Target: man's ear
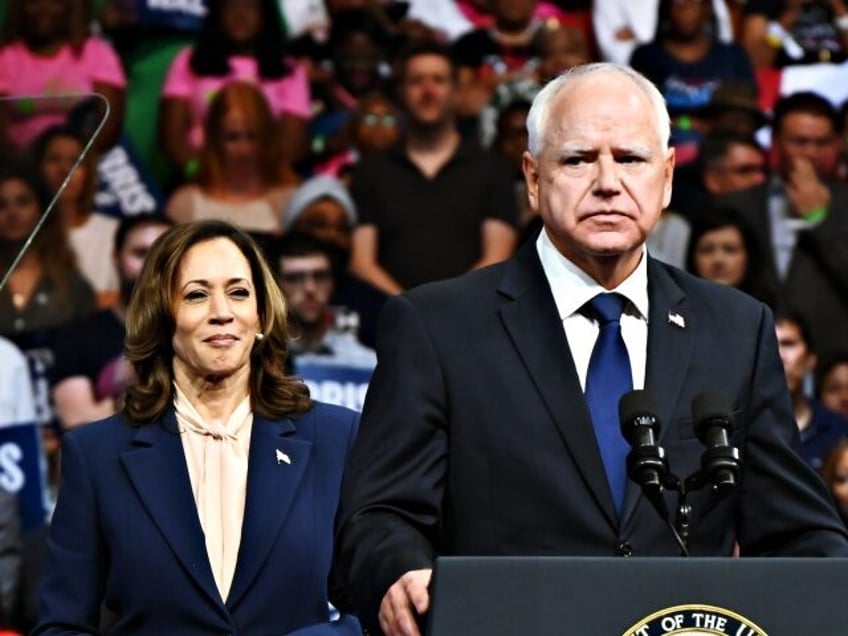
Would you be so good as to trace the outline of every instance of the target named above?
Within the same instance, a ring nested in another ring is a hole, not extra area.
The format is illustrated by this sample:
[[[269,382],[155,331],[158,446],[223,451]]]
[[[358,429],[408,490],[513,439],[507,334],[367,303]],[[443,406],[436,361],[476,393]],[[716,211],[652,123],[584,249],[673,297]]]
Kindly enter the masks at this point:
[[[522,161],[522,168],[524,175],[530,207],[535,212],[539,212],[539,183],[538,160],[528,151],[524,151]]]
[[[671,200],[674,171],[676,161],[675,148],[669,148],[665,157],[664,172],[664,186],[663,209],[667,208]]]

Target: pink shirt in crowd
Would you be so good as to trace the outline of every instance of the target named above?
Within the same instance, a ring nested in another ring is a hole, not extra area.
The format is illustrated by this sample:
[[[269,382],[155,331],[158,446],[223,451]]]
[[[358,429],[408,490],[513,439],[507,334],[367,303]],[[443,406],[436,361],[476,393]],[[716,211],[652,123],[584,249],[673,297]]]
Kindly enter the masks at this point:
[[[93,92],[96,84],[103,84],[121,88],[125,87],[126,79],[119,58],[107,42],[92,35],[86,40],[78,58],[70,45],[64,45],[51,57],[33,54],[21,41],[13,42],[0,48],[0,95],[55,96]],[[68,111],[80,98],[37,101],[24,100],[16,103],[10,110],[9,139],[18,147],[25,148],[42,132],[50,126],[64,122]]]
[[[233,56],[229,58],[231,73],[226,76],[196,76],[189,64],[192,48],[188,47],[177,54],[170,67],[162,91],[163,97],[184,99],[189,101],[191,123],[189,142],[193,148],[199,149],[203,142],[203,122],[210,102],[221,87],[230,82],[238,80],[254,82],[258,84],[268,101],[274,117],[287,113],[307,119],[311,116],[309,85],[305,68],[300,64],[292,60],[288,60],[292,72],[279,79],[267,80],[260,79],[257,59],[247,56]]]

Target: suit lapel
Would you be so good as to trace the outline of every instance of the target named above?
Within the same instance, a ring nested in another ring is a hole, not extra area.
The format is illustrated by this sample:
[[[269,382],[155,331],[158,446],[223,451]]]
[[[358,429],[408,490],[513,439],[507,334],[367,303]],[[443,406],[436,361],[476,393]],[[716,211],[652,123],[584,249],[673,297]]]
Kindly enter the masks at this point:
[[[296,431],[292,420],[271,421],[256,417],[252,428],[244,518],[236,570],[227,602],[228,607],[234,607],[247,591],[260,570],[281,529],[294,501],[310,460],[312,442],[292,438]]]
[[[202,591],[216,604],[221,604],[221,598],[215,583],[207,555],[204,535],[197,513],[184,453],[173,410],[169,410],[161,420],[141,427],[135,435],[132,448],[122,453],[121,460],[134,487],[145,508],[171,547],[176,558]]]
[[[671,423],[672,414],[680,394],[692,354],[694,327],[694,318],[686,309],[684,292],[674,281],[665,268],[650,258],[648,264],[649,296],[649,315],[645,388],[653,398],[657,408],[661,427],[658,438],[661,442]],[[625,522],[633,512],[641,492],[639,487],[629,480],[623,518]]]
[[[567,447],[574,462],[610,524],[617,528],[617,516],[588,411],[571,354],[550,288],[535,249],[535,242],[530,241],[507,266],[499,291],[512,301],[503,304],[500,311],[503,322]]]

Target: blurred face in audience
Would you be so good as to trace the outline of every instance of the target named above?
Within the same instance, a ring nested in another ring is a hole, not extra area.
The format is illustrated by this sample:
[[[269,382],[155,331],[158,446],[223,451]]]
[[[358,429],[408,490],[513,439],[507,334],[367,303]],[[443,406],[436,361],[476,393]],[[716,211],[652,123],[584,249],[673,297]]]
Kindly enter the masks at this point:
[[[776,333],[780,357],[783,364],[788,387],[791,394],[795,394],[803,390],[803,379],[814,369],[816,362],[816,357],[804,340],[798,325],[791,321],[784,320],[776,323]]]
[[[820,398],[824,406],[848,418],[848,362],[835,364],[822,379],[820,390]]]
[[[579,29],[567,26],[563,26],[554,29],[546,30],[541,45],[541,55],[539,71],[543,81],[547,81],[556,77],[571,68],[587,62],[589,55],[585,37]]]
[[[39,167],[43,179],[52,192],[56,191],[70,172],[74,164],[82,152],[83,148],[81,143],[73,137],[67,136],[55,136],[47,145]],[[75,200],[82,195],[88,167],[84,161],[75,171],[61,197],[67,200]]]
[[[508,27],[519,28],[525,27],[531,20],[537,4],[536,0],[492,0],[490,4],[495,15],[498,23]]]
[[[257,36],[261,27],[262,13],[260,0],[221,0],[221,27],[223,31],[231,41],[237,44],[245,44],[250,42]]]
[[[521,170],[524,152],[527,148],[528,142],[528,135],[526,127],[526,120],[528,109],[515,109],[507,112],[502,115],[498,122],[497,148],[510,162],[517,170]]]
[[[128,304],[133,287],[139,276],[147,254],[157,238],[168,229],[169,225],[162,223],[151,223],[138,226],[128,232],[121,248],[114,255],[114,260],[120,281],[122,300]]]
[[[454,111],[456,92],[455,78],[451,64],[445,57],[433,54],[423,54],[411,58],[406,62],[401,85],[401,100],[408,114],[410,122],[422,127],[440,127],[452,121]]]
[[[679,39],[690,40],[703,34],[710,15],[711,8],[708,0],[671,0],[668,15],[673,31]]]
[[[228,170],[249,168],[257,164],[260,152],[259,144],[260,142],[257,128],[242,110],[237,108],[231,108],[222,118],[219,132],[220,138],[220,146],[223,150],[225,168]]]
[[[371,36],[363,32],[351,32],[341,42],[335,52],[335,64],[337,71],[337,76],[342,85],[355,95],[359,96],[371,90],[375,90],[380,84],[379,68],[383,58],[383,52]]]
[[[698,240],[694,252],[695,273],[702,278],[730,286],[739,286],[744,279],[747,267],[747,255],[743,237],[739,229],[734,226],[727,226],[704,233]]]
[[[325,197],[312,202],[301,214],[293,225],[292,230],[311,236],[319,240],[334,244],[346,250],[350,249],[351,233],[352,229],[347,216],[341,204],[333,198]]]
[[[843,447],[841,452],[835,463],[833,475],[829,485],[843,518],[848,520],[848,448]]]
[[[66,31],[66,18],[68,11],[68,3],[72,0],[20,0],[24,10],[25,28],[29,36],[42,40],[50,40]]]
[[[39,203],[36,194],[25,181],[15,178],[0,182],[0,240],[11,243],[19,243],[25,241],[34,229],[41,215]]]
[[[302,256],[285,256],[280,259],[280,286],[286,299],[289,311],[304,328],[318,328],[325,322],[327,308],[333,292],[333,276],[330,260],[324,253]]]
[[[807,161],[812,165],[820,178],[831,178],[836,168],[840,142],[832,123],[827,117],[801,112],[788,113],[783,119],[780,128],[775,134],[774,143],[782,176],[786,178],[796,167],[799,162]]]
[[[715,165],[707,167],[704,176],[704,183],[710,193],[715,196],[719,196],[753,187],[764,182],[766,178],[766,161],[764,155],[758,148],[744,144],[732,143],[729,147],[726,155],[723,161]]]
[[[379,152],[399,142],[400,136],[399,119],[397,110],[388,98],[379,96],[360,103],[353,124],[353,131],[354,145],[361,154],[365,156]]]

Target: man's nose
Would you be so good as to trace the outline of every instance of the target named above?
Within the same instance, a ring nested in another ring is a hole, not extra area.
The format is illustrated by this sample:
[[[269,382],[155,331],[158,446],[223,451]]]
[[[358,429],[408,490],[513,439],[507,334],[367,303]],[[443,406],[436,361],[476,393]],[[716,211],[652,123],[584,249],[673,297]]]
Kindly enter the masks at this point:
[[[607,195],[614,194],[620,191],[620,167],[613,157],[607,156],[599,156],[596,161],[596,171],[594,189],[595,193],[602,196]]]

